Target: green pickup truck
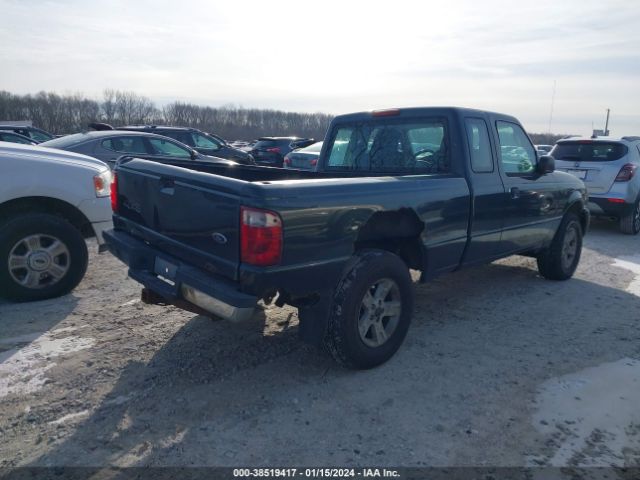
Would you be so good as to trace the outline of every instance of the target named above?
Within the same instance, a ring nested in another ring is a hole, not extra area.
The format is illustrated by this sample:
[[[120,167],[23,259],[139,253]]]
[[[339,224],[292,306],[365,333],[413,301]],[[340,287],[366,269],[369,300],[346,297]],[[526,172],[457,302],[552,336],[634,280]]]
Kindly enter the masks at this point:
[[[421,271],[421,282],[461,268],[516,254],[536,257],[541,275],[554,281],[571,278],[580,260],[582,238],[589,224],[584,183],[569,174],[554,171],[553,157],[539,156],[519,122],[512,116],[462,108],[407,108],[342,115],[334,118],[324,141],[316,172],[239,165],[227,166],[180,160],[163,163],[134,158],[123,160],[116,168],[112,193],[114,229],[104,235],[111,252],[129,266],[129,275],[144,286],[143,299],[151,303],[170,303],[192,311],[240,321],[251,316],[259,300],[298,307],[301,338],[324,347],[339,362],[352,368],[370,368],[385,362],[398,350],[409,328],[414,298],[410,269]]]

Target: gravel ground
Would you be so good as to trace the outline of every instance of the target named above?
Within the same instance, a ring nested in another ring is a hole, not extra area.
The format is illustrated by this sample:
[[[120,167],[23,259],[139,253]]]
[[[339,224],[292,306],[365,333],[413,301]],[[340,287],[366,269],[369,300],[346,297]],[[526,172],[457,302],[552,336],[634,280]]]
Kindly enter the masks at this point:
[[[87,277],[71,295],[58,299],[26,304],[0,303],[0,466],[282,466],[286,465],[501,466],[582,466],[601,465],[640,466],[640,238],[621,235],[607,222],[597,222],[586,239],[582,260],[574,280],[557,283],[541,279],[531,259],[515,257],[415,285],[417,297],[414,319],[405,344],[390,362],[372,371],[348,372],[297,339],[297,315],[293,308],[266,307],[247,323],[239,325],[209,319],[170,307],[148,306],[139,302],[139,285],[127,278],[125,267],[108,254],[92,255]]]

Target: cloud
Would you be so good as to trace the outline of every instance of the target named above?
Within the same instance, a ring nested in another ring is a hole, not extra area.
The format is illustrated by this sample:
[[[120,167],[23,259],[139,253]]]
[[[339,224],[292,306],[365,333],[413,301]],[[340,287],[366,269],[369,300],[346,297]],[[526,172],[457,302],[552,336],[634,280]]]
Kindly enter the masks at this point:
[[[514,3],[497,0],[433,2],[415,1],[314,1],[228,2],[143,0],[46,1],[0,0],[0,64],[2,68],[0,88],[22,94],[42,90],[79,91],[98,97],[105,87],[130,90],[158,99],[178,99],[216,105],[233,103],[251,106],[334,113],[395,105],[451,104],[499,110],[515,114],[534,131],[548,128],[552,84],[557,81],[555,120],[570,132],[587,133],[593,119],[607,107],[612,108],[612,120],[621,119],[619,134],[639,133],[640,97],[636,94],[640,71],[637,47],[640,43],[640,9],[626,1],[534,1]]]

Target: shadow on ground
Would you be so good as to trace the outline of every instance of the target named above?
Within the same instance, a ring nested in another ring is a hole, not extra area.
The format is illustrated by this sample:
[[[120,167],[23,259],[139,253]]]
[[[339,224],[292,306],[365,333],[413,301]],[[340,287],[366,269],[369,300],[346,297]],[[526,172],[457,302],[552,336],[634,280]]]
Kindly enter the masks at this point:
[[[564,283],[541,280],[531,263],[525,266],[495,264],[474,268],[418,286],[414,323],[399,354],[389,363],[372,371],[350,372],[335,366],[326,356],[298,342],[295,327],[283,323],[281,331],[265,336],[263,311],[245,326],[231,326],[198,316],[191,319],[146,364],[132,360],[122,369],[112,390],[70,434],[53,444],[46,454],[29,463],[33,465],[137,466],[242,465],[271,466],[296,465],[522,465],[525,455],[544,452],[545,447],[530,421],[536,388],[543,380],[626,356],[640,357],[640,299],[619,289],[577,278]]]

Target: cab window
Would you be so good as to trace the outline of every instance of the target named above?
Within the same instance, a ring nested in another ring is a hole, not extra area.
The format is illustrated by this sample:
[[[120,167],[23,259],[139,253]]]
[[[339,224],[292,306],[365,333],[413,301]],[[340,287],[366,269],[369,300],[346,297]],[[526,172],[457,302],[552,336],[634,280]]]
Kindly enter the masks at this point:
[[[465,118],[467,138],[472,170],[476,173],[489,173],[494,171],[493,159],[487,126],[484,120],[480,118]]]
[[[529,174],[535,171],[536,164],[537,160],[534,148],[526,134],[521,127],[513,123],[502,121],[496,122],[500,146],[499,150],[502,169],[508,175],[518,175]]]
[[[420,120],[392,120],[365,122],[354,125],[346,125],[337,129],[331,142],[326,169],[379,172],[394,172],[406,174],[417,173],[449,173],[450,166],[446,127],[445,120],[437,118]]]

